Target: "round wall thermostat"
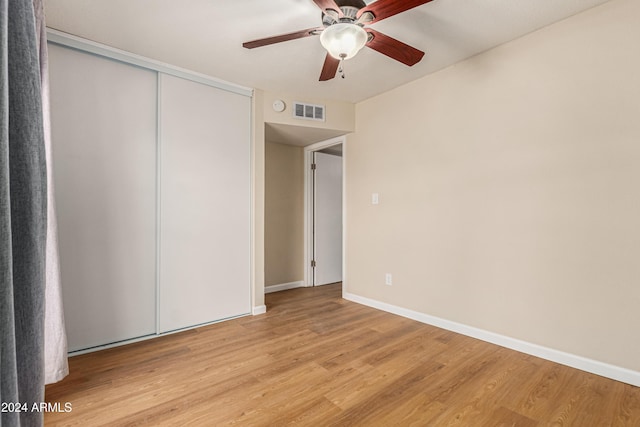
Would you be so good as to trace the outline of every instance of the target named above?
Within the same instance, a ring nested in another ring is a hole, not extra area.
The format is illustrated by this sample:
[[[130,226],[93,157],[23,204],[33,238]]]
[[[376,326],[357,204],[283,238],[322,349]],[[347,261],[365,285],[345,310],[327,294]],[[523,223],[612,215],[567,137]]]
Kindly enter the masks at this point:
[[[285,103],[281,100],[278,99],[273,102],[273,107],[274,111],[279,112],[280,112],[284,111],[285,107]]]

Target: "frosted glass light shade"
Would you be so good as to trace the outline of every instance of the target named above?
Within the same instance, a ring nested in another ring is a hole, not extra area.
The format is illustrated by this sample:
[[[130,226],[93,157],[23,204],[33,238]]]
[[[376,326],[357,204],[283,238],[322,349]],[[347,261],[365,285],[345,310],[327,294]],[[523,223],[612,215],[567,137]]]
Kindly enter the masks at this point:
[[[361,48],[365,45],[368,39],[366,31],[358,25],[350,23],[336,23],[324,29],[320,37],[321,44],[328,52],[332,56],[337,59],[349,59],[356,55]]]

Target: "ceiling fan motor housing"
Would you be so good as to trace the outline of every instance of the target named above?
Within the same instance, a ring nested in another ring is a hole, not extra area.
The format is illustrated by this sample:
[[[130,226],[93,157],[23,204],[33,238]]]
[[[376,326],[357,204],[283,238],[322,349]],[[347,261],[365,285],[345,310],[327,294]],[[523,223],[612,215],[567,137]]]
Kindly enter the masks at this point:
[[[335,3],[337,4],[342,12],[343,17],[339,18],[337,13],[331,13],[331,11],[325,12],[323,10],[322,17],[323,25],[326,27],[339,22],[352,23],[356,21],[357,14],[359,10],[366,6],[366,3],[362,0],[337,0]]]

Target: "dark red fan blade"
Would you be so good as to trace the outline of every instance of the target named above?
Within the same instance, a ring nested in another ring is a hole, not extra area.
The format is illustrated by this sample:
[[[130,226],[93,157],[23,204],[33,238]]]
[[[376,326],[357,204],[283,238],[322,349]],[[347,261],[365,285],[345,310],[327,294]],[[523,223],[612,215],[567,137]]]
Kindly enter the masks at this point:
[[[370,24],[379,21],[432,1],[433,0],[377,0],[377,1],[359,10],[357,14],[358,19],[364,12],[370,12],[374,14],[374,20],[366,24]]]
[[[317,27],[315,28],[311,28],[291,33],[260,39],[243,43],[243,47],[251,49],[268,45],[282,42],[306,37],[315,35],[322,31],[325,27]]]
[[[323,12],[327,9],[335,10],[338,14],[339,17],[343,17],[343,13],[339,7],[335,2],[334,0],[313,0],[316,4]]]
[[[405,64],[409,66],[413,66],[421,60],[424,55],[424,52],[377,31],[370,28],[366,28],[367,32],[373,35],[373,38],[365,45],[389,57]]]
[[[322,71],[320,76],[319,81],[326,81],[334,78],[338,69],[340,61],[329,54],[327,54],[325,60]]]

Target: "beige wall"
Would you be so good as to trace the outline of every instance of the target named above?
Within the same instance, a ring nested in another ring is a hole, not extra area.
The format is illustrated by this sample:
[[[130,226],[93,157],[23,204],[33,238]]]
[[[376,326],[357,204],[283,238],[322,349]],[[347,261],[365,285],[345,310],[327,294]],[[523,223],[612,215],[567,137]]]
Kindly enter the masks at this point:
[[[355,128],[355,105],[351,103],[322,99],[299,97],[295,95],[256,90],[254,97],[255,108],[254,113],[254,225],[255,229],[254,278],[254,292],[255,306],[264,304],[264,286],[304,280],[304,172],[303,148],[265,142],[265,123],[298,127],[314,128],[327,131],[344,131],[337,134],[352,132]],[[326,121],[301,120],[293,118],[291,109],[294,101],[324,105],[326,109]],[[275,99],[283,100],[286,105],[285,111],[278,113],[273,110],[272,105]],[[302,131],[301,137],[307,135]]]
[[[253,196],[252,229],[253,248],[252,261],[252,273],[253,308],[264,306],[264,199],[265,149],[265,139],[263,105],[263,92],[259,90],[254,91],[252,108],[253,118],[252,153],[252,192]]]
[[[355,129],[355,104],[345,102],[303,97],[301,98],[294,95],[278,93],[274,93],[265,91],[263,96],[264,116],[264,121],[268,123],[280,124],[337,130],[341,130],[346,133],[351,132]],[[292,107],[295,101],[306,103],[320,105],[324,105],[326,113],[325,121],[317,121],[294,118]],[[275,112],[272,107],[273,102],[277,99],[283,100],[287,108],[282,112]]]
[[[392,91],[356,105],[357,129],[347,142],[347,292],[640,372],[640,342],[637,338],[640,319],[640,57],[636,43],[640,40],[640,1],[614,0],[605,4]],[[384,273],[393,273],[393,286],[384,286]],[[372,192],[380,193],[380,205],[370,205]]]
[[[267,142],[265,149],[265,286],[274,285],[304,280],[304,165],[303,148],[299,147]]]

